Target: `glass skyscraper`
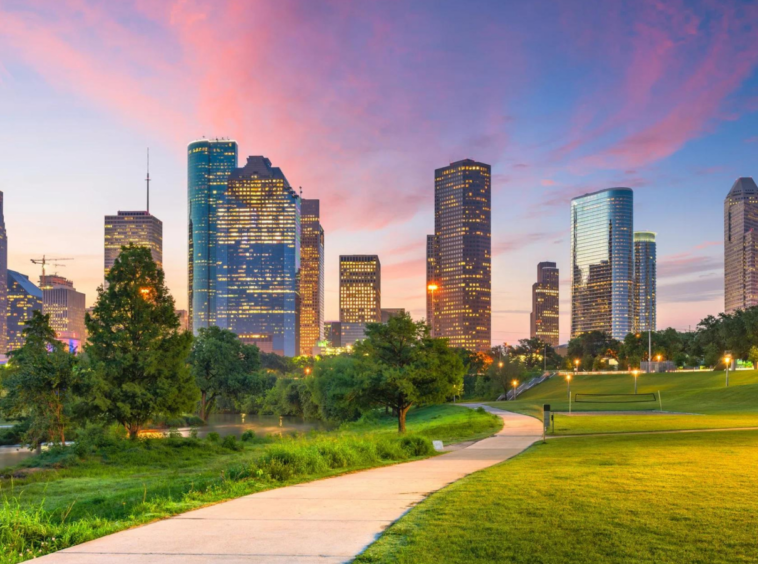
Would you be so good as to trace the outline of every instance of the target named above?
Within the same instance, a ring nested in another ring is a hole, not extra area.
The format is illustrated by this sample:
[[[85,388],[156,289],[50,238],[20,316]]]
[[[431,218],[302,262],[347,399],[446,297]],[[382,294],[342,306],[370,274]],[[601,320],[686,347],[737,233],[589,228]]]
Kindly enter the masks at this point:
[[[237,167],[238,151],[237,142],[230,140],[218,139],[204,140],[193,141],[188,147],[188,236],[189,240],[188,253],[188,303],[189,329],[196,333],[200,328],[215,325],[216,299],[215,280],[219,259],[216,255],[217,243],[217,227],[218,207],[224,200],[227,188],[227,180],[230,173]]]
[[[43,295],[43,314],[50,314],[50,326],[56,333],[56,338],[68,346],[71,352],[81,352],[82,346],[86,341],[85,312],[85,294],[76,290],[72,281],[57,275],[47,275],[40,278],[40,285]]]
[[[571,282],[572,294],[571,337],[594,330],[605,332],[620,341],[632,330],[634,297],[633,280],[633,191],[628,188],[611,188],[575,198],[571,201],[571,234],[570,238],[572,277]]]
[[[257,345],[261,350],[291,357],[299,355],[299,282],[301,249],[300,198],[292,188],[280,168],[272,167],[267,157],[251,156],[244,167],[235,169],[229,175],[225,195],[217,201],[215,276],[215,324],[236,333],[244,342]]]
[[[427,237],[427,315],[434,337],[447,338],[451,346],[486,352],[491,346],[491,166],[466,159],[435,170],[435,233]]]
[[[4,219],[4,194],[0,191],[0,280],[7,280],[8,274],[7,261],[8,245],[7,234]],[[7,324],[8,306],[7,293],[8,289],[6,284],[0,284],[0,355],[4,355],[8,350],[8,333]]]
[[[324,231],[320,223],[320,216],[319,199],[301,199],[301,262],[300,285],[300,355],[313,355],[313,350],[317,343],[323,339],[324,319]]]
[[[739,309],[744,309],[758,305],[758,187],[752,178],[744,177],[736,180],[726,198],[724,204],[724,265],[725,311],[731,313]]]
[[[375,255],[341,255],[340,260],[340,300],[341,346],[351,345],[365,337],[365,327],[368,322],[375,323],[381,322],[381,268],[379,257]]]
[[[542,342],[554,347],[559,345],[559,271],[555,262],[540,262],[537,269],[537,281],[532,288],[532,310],[530,318],[530,336],[539,338]]]
[[[106,277],[119,255],[122,247],[131,244],[148,248],[151,252],[152,257],[158,266],[162,269],[162,222],[147,211],[120,211],[114,216],[105,216],[104,225],[104,273]]]
[[[7,270],[7,288],[8,310],[7,320],[8,336],[8,351],[19,349],[24,343],[23,331],[26,323],[32,316],[34,310],[42,311],[43,305],[43,295],[41,290],[25,275],[12,270]]]
[[[634,323],[633,332],[656,331],[656,234],[652,232],[634,232]]]

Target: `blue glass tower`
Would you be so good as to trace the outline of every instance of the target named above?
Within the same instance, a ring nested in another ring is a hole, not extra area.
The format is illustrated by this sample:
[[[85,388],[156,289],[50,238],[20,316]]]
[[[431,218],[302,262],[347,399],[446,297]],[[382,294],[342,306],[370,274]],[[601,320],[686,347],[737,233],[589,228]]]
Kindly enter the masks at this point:
[[[633,223],[633,191],[628,188],[612,188],[574,198],[571,202],[571,236],[572,296],[571,337],[594,330],[605,332],[619,341],[632,331],[634,302]]]
[[[216,291],[215,284],[217,276],[218,258],[216,254],[217,244],[217,226],[218,208],[226,195],[228,175],[237,167],[238,149],[237,142],[230,140],[215,139],[191,142],[188,147],[188,235],[189,239],[188,268],[188,309],[189,329],[195,333],[201,328],[216,325]]]
[[[300,273],[301,199],[292,188],[280,168],[272,167],[267,157],[251,156],[243,168],[235,169],[228,178],[228,187],[224,198],[218,204],[217,238],[216,325],[234,332],[245,342],[257,345],[261,350],[292,357],[299,354],[298,286]]]

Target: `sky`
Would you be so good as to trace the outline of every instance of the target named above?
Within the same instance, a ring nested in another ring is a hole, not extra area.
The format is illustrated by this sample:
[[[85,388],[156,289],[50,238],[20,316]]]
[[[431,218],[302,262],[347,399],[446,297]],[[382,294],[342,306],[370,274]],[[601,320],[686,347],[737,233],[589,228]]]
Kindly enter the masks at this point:
[[[561,273],[561,339],[566,342],[570,328],[569,202],[574,196],[618,185],[634,188],[636,229],[658,233],[658,326],[688,330],[707,315],[723,312],[723,200],[737,176],[758,176],[758,3],[737,1],[618,1],[542,0],[530,2],[491,0],[366,1],[82,0],[0,0],[0,189],[4,192],[10,268],[38,278],[40,269],[29,260],[43,255],[75,258],[60,269],[93,304],[103,277],[103,215],[145,208],[145,152],[150,147],[151,212],[164,222],[164,265],[168,285],[181,309],[187,305],[187,143],[202,137],[226,137],[238,140],[241,165],[247,155],[266,155],[307,198],[319,198],[326,237],[326,320],[338,318],[338,255],[378,253],[382,266],[382,306],[407,308],[416,317],[424,317],[426,235],[433,232],[434,169],[467,157],[492,164],[492,339],[497,344],[528,337],[531,290],[539,261],[556,261]]]

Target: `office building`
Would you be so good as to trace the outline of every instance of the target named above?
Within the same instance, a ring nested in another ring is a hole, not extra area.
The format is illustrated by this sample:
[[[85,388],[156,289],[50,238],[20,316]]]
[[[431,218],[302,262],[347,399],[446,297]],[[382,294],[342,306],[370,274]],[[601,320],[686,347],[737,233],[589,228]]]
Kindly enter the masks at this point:
[[[236,169],[229,175],[226,194],[218,203],[218,216],[216,224],[217,256],[215,291],[215,320],[217,325],[235,332],[245,343],[255,344],[264,351],[291,357],[299,355],[299,285],[301,249],[300,198],[290,185],[280,168],[272,167],[270,160],[262,156],[250,156],[244,167]]]
[[[85,315],[86,311],[85,302],[85,295],[74,288],[73,282],[55,274],[40,277],[40,286],[43,296],[43,314],[50,314],[50,326],[56,333],[57,339],[68,345],[69,349],[73,352],[80,352],[86,340]]]
[[[7,284],[0,284],[0,356],[5,354],[8,350],[8,330],[7,326],[8,306],[8,302],[7,298],[8,292]],[[4,194],[0,190],[0,280],[7,280],[8,274],[7,262],[8,246],[7,234],[4,219]]]
[[[179,323],[179,327],[181,331],[189,331],[189,319],[187,310],[175,310]]]
[[[300,355],[313,355],[313,350],[317,343],[323,339],[324,305],[324,231],[320,223],[320,212],[319,199],[301,199],[301,255],[300,278]]]
[[[381,308],[381,323],[387,324],[391,317],[401,316],[405,314],[405,308]]]
[[[25,341],[23,334],[26,322],[32,317],[34,311],[42,311],[43,305],[43,295],[41,290],[25,275],[12,270],[7,270],[7,301],[8,305],[7,326],[8,343],[7,350],[12,351],[22,347]]]
[[[725,311],[729,313],[758,305],[758,232],[758,187],[752,178],[744,177],[735,181],[724,202],[724,267]]]
[[[342,255],[340,259],[340,300],[341,346],[351,345],[365,337],[365,327],[367,323],[381,322],[381,270],[379,258],[375,255]]]
[[[427,237],[427,319],[432,320],[433,336],[447,338],[451,346],[477,351],[485,351],[491,347],[491,169],[490,165],[466,159],[435,170],[435,233]]]
[[[612,188],[574,198],[571,202],[571,288],[572,294],[571,337],[595,330],[605,332],[615,339],[622,340],[632,330],[634,297],[633,280],[633,191],[628,188]]]
[[[159,268],[162,268],[162,243],[163,229],[161,221],[146,211],[119,211],[116,216],[105,216],[104,229],[104,273],[106,277],[113,266],[123,247],[131,244],[149,249],[153,259]]]
[[[656,234],[652,232],[634,232],[634,321],[633,332],[656,331]]]
[[[196,333],[200,328],[215,325],[215,295],[216,269],[220,259],[216,256],[217,246],[217,221],[219,204],[224,201],[229,174],[237,167],[238,157],[238,147],[236,141],[221,139],[202,140],[191,142],[188,147],[188,295],[188,306],[189,328]]]
[[[537,281],[532,287],[532,310],[530,318],[530,336],[554,347],[559,346],[559,271],[555,262],[539,262],[537,269]]]
[[[324,340],[333,348],[342,348],[341,333],[341,323],[338,321],[326,321],[324,324]]]

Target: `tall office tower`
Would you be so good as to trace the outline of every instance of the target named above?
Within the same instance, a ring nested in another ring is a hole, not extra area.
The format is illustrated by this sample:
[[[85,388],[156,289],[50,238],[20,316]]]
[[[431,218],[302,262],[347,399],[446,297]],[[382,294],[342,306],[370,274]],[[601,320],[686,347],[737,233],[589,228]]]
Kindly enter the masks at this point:
[[[179,323],[179,327],[181,331],[189,331],[189,321],[188,314],[187,310],[175,310],[175,314],[177,315]]]
[[[530,334],[532,338],[537,338],[553,347],[557,347],[559,343],[559,271],[555,262],[539,262],[537,269],[537,281],[532,288],[532,310],[530,318]]]
[[[634,232],[633,238],[634,242],[634,319],[633,332],[656,331],[656,309],[657,305],[656,298],[656,234],[652,232]]]
[[[162,236],[163,230],[161,221],[146,211],[120,211],[114,216],[105,216],[104,227],[104,273],[106,277],[119,255],[122,247],[131,244],[148,248],[151,252],[152,257],[158,266],[162,269]]]
[[[309,356],[313,354],[313,349],[323,337],[324,311],[324,231],[320,223],[319,199],[301,199],[301,259],[300,282],[300,354]]]
[[[216,255],[217,247],[217,221],[219,204],[224,201],[229,174],[237,167],[238,157],[238,147],[236,141],[219,139],[205,140],[190,142],[188,149],[188,233],[189,240],[188,253],[188,305],[189,327],[195,334],[201,328],[216,325],[215,283],[217,266],[220,258]]]
[[[267,157],[251,156],[244,167],[236,169],[229,175],[226,195],[218,205],[217,235],[216,322],[218,326],[233,331],[245,342],[258,345],[261,350],[291,357],[299,355],[299,294],[301,225],[300,221],[301,201],[280,169],[273,167]]]
[[[724,265],[725,311],[731,313],[739,309],[744,309],[758,305],[758,232],[758,187],[752,178],[744,177],[736,180],[724,202]]]
[[[622,340],[632,330],[634,296],[633,281],[633,192],[630,188],[612,188],[574,198],[571,202],[571,240],[572,292],[571,337],[594,330],[605,332],[615,339]]]
[[[324,324],[324,340],[328,342],[331,347],[338,348],[342,346],[341,341],[341,323],[338,321],[326,321]]]
[[[405,314],[405,308],[381,308],[381,323],[387,324],[392,316],[393,317],[401,316]]]
[[[478,351],[488,350],[491,346],[491,169],[489,165],[466,159],[435,170],[435,234],[427,237],[427,317],[433,320],[433,336],[447,338],[451,346]]]
[[[72,282],[61,276],[55,275],[40,276],[40,286],[43,296],[43,314],[50,314],[50,326],[56,333],[56,339],[68,345],[70,351],[80,352],[86,340],[85,315],[86,311],[85,304],[85,294],[76,291]]]
[[[8,242],[4,219],[4,194],[0,191],[0,280],[7,280],[8,273],[7,260]],[[8,310],[7,291],[8,289],[6,284],[0,284],[0,355],[4,355],[8,350],[8,341],[7,320]]]
[[[7,289],[8,311],[7,319],[8,351],[12,351],[22,347],[25,341],[23,335],[26,321],[30,320],[34,310],[41,311],[43,306],[43,295],[41,290],[25,275],[12,270],[7,270]]]
[[[365,327],[368,322],[381,322],[381,268],[378,256],[374,255],[340,255],[340,302],[341,346],[351,345],[365,337]]]

